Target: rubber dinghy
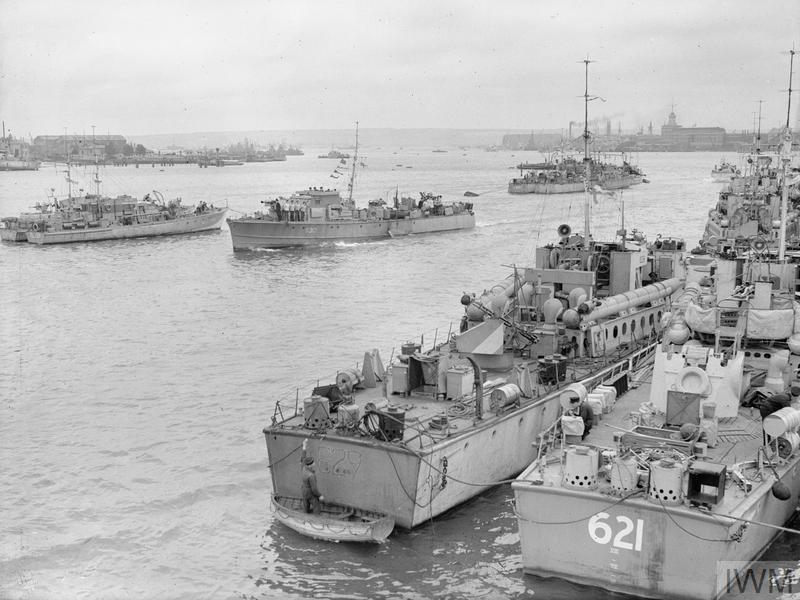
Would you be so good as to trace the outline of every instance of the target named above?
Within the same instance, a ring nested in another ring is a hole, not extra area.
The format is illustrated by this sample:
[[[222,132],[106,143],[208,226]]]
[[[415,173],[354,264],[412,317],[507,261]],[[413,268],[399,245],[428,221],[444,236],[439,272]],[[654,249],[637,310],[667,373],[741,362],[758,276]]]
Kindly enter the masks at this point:
[[[382,542],[389,536],[394,527],[394,519],[388,515],[352,507],[322,502],[320,513],[306,513],[301,499],[277,495],[273,495],[271,505],[278,521],[299,533],[318,539],[333,541]]]

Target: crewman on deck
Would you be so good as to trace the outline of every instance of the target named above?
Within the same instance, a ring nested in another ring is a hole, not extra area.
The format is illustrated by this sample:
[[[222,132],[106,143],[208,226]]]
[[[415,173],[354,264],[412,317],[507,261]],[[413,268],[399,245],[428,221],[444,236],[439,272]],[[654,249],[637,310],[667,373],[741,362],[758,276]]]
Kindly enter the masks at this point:
[[[591,429],[593,422],[593,412],[587,401],[581,401],[579,397],[574,396],[570,398],[570,403],[569,412],[575,416],[580,416],[584,424],[584,430],[582,435],[582,439],[585,439]]]
[[[304,508],[306,513],[314,513],[316,514],[320,512],[320,503],[324,501],[324,497],[320,494],[317,486],[314,462],[314,457],[307,455],[307,448],[308,440],[304,440],[302,446],[301,460],[302,470],[302,484],[301,491]]]

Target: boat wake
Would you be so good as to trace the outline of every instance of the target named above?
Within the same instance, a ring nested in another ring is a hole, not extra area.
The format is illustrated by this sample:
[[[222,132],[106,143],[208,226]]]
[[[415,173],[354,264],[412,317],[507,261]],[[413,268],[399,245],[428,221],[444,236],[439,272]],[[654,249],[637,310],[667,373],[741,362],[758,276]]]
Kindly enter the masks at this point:
[[[476,229],[480,229],[501,226],[506,225],[517,224],[525,222],[527,218],[518,218],[516,219],[500,219],[496,221],[492,221],[480,223],[476,224]]]
[[[363,241],[352,242],[346,241],[336,241],[331,243],[330,245],[340,248],[358,247],[368,245],[372,246],[377,245],[384,245],[388,243],[388,240],[367,240]]]

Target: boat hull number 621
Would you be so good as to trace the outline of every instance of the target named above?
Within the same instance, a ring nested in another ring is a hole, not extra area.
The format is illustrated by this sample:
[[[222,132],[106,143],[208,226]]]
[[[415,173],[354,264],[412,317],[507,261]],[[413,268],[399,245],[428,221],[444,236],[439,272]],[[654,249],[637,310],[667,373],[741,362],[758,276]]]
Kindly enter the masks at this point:
[[[616,516],[616,526],[610,525],[610,515],[605,512],[599,512],[591,517],[588,522],[588,529],[589,535],[594,542],[603,545],[611,543],[612,547],[626,550],[641,551],[642,547],[644,523],[642,519],[633,520],[625,516]]]

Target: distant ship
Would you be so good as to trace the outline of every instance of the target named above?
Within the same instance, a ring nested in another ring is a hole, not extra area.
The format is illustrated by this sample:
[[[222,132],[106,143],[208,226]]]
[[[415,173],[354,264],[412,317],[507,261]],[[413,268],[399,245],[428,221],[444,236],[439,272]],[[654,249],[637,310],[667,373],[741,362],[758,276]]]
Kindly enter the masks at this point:
[[[284,153],[288,156],[300,156],[304,155],[304,151],[298,147],[290,145],[284,147],[282,143],[279,147],[279,150],[283,150]]]
[[[212,166],[216,167],[233,166],[240,166],[245,164],[244,160],[234,158],[206,157],[199,157],[196,162],[200,168]]]
[[[540,163],[522,163],[517,166],[521,175],[509,181],[508,192],[512,194],[551,194],[583,192],[586,179],[585,170],[589,172],[590,189],[596,185],[607,190],[627,188],[644,182],[644,175],[638,168],[623,160],[621,165],[600,161],[590,157],[588,153],[580,160],[570,155]]]
[[[247,153],[245,157],[245,162],[267,162],[286,161],[288,153],[285,148],[281,145],[276,148],[275,146],[271,145],[267,150],[254,150]]]
[[[24,160],[12,158],[5,154],[0,153],[0,171],[14,171],[35,170],[39,170],[40,162],[37,160]]]
[[[711,175],[714,181],[725,182],[732,180],[735,177],[741,174],[740,170],[734,165],[728,162],[723,159],[723,160],[712,169]]]
[[[778,247],[782,246],[794,253],[800,250],[800,223],[794,218],[781,218],[781,198],[785,190],[787,198],[787,211],[791,216],[800,206],[800,157],[796,152],[790,160],[790,178],[786,179],[782,176],[780,156],[774,153],[759,151],[748,156],[745,172],[735,175],[718,195],[716,204],[709,212],[699,250],[711,253],[722,253],[756,249],[761,254],[774,254]],[[784,238],[781,244],[781,234]]]
[[[605,190],[613,190],[629,187],[646,182],[644,175],[639,169],[628,162],[623,153],[620,164],[606,162],[590,157],[588,148],[590,136],[588,129],[588,66],[584,98],[585,102],[584,154],[580,162],[576,157],[566,156],[555,158],[551,157],[543,163],[523,163],[516,166],[520,171],[520,176],[510,180],[507,191],[511,194],[551,194],[583,192],[585,188],[589,191],[597,186]]]
[[[30,158],[30,145],[21,140],[13,137],[10,132],[6,136],[5,126],[3,121],[2,126],[2,137],[0,137],[0,171],[11,171],[38,170],[40,165],[40,161]]]
[[[333,149],[326,154],[322,155],[318,155],[318,158],[337,159],[349,159],[351,154],[344,153]]]
[[[154,196],[147,195],[141,200],[128,196],[121,196],[113,198],[88,195],[82,198],[76,198],[70,207],[59,209],[48,219],[33,223],[27,234],[27,241],[36,244],[54,244],[136,238],[191,233],[220,229],[228,208],[217,208],[202,201],[195,207],[183,207],[180,199],[167,201],[157,192],[153,192]]]
[[[122,239],[191,233],[220,228],[228,208],[216,208],[203,202],[194,207],[183,207],[180,199],[165,201],[162,195],[156,191],[140,200],[126,195],[113,198],[100,195],[99,188],[100,179],[96,173],[97,193],[78,197],[72,195],[70,190],[66,199],[51,198],[48,203],[36,206],[36,212],[24,213],[18,217],[6,217],[1,220],[0,237],[3,241],[54,244]],[[66,180],[72,184],[68,167]]]
[[[352,197],[358,157],[358,129],[356,129],[356,143],[348,188],[348,195],[345,199],[337,190],[313,187],[282,198],[265,202],[267,210],[228,221],[234,250],[315,245],[336,240],[357,241],[415,234],[467,229],[475,226],[473,204],[469,202],[444,203],[440,196],[425,192],[420,193],[420,199],[395,196],[393,206],[382,200],[370,201],[367,208],[357,208]]]

